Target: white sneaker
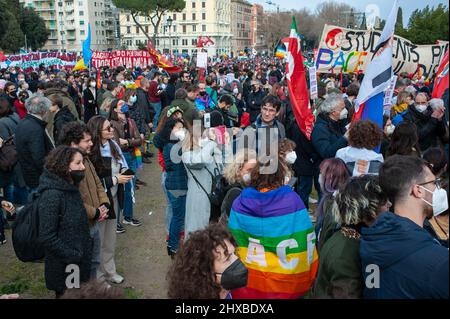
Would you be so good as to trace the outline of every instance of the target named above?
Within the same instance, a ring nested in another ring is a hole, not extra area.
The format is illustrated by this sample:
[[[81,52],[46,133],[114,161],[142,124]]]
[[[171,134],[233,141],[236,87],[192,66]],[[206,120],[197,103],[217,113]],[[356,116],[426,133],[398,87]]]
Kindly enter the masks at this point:
[[[124,279],[123,277],[116,273],[116,274],[109,278],[109,281],[116,284],[119,284],[123,283]]]

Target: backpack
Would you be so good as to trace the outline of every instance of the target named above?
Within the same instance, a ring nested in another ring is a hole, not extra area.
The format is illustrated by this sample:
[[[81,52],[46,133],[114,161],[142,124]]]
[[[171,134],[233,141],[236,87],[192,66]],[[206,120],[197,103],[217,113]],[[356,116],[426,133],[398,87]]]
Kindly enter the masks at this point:
[[[220,207],[226,194],[228,184],[222,174],[221,175],[216,163],[216,167],[214,170],[214,174],[207,169],[206,169],[210,175],[212,179],[212,183],[211,192],[208,192],[192,172],[189,167],[185,166],[197,184],[203,191],[207,196],[210,202],[211,206]]]
[[[44,258],[45,254],[44,248],[42,244],[39,240],[39,202],[40,192],[33,195],[32,202],[28,204],[21,210],[17,214],[16,219],[12,226],[12,244],[17,257],[23,262],[34,262],[39,261]]]
[[[9,138],[5,140],[0,148],[0,171],[8,172],[12,171],[15,165],[17,164],[18,160],[18,156],[16,146],[14,143],[14,136],[10,136]]]
[[[16,146],[14,142],[14,135],[8,126],[6,126],[8,130],[10,136],[5,140],[0,148],[0,171],[8,172],[12,171],[14,167],[18,161],[18,156]],[[18,123],[14,119],[10,118],[16,125]]]

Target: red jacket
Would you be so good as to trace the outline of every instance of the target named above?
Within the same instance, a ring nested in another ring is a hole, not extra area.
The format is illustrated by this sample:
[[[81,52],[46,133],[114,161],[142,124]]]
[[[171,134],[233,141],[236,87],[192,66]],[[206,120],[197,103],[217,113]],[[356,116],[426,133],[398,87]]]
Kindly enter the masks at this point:
[[[20,119],[23,119],[27,114],[28,113],[25,106],[25,103],[20,102],[19,100],[15,100],[14,105],[16,111],[19,116]]]
[[[149,87],[148,91],[148,95],[150,103],[157,103],[161,102],[161,97],[157,94],[159,85],[158,82],[154,81],[151,81]]]

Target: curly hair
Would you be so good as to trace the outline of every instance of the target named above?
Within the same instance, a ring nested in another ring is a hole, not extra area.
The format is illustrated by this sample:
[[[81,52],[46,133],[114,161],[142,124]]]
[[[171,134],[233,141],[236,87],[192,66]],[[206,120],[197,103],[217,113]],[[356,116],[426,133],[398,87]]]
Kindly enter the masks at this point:
[[[355,122],[350,129],[349,134],[349,145],[356,148],[363,148],[371,150],[378,146],[381,142],[383,137],[383,133],[380,127],[375,123],[369,120],[364,120]]]
[[[387,203],[388,201],[387,195],[383,192],[377,176],[369,175],[363,175],[365,176],[351,178],[349,182],[340,190],[336,197],[336,205],[333,204],[332,213],[336,222],[345,225],[356,225],[363,223],[369,227],[381,212],[381,207]]]
[[[88,282],[81,284],[80,288],[76,289],[67,289],[63,295],[62,295],[61,299],[125,299],[125,294],[122,288],[114,287],[108,287],[108,285],[104,283],[97,282],[96,280],[91,280]]]
[[[70,122],[64,125],[62,128],[59,136],[58,145],[64,145],[69,146],[73,143],[78,145],[82,139],[83,140],[85,135],[92,135],[88,129],[87,125],[81,122],[77,122],[73,121],[75,122]]]
[[[73,160],[76,153],[82,154],[80,150],[63,145],[62,145],[50,152],[46,159],[45,167],[49,172],[54,174],[62,178],[68,182],[72,182],[69,171],[70,164]]]
[[[181,246],[167,275],[168,283],[168,297],[172,299],[219,299],[222,288],[215,280],[214,267],[215,256],[214,250],[220,246],[224,249],[225,255],[229,255],[225,240],[227,240],[235,247],[237,247],[237,243],[231,234],[224,225],[218,224],[211,224],[205,229],[196,231],[190,234],[189,239]]]

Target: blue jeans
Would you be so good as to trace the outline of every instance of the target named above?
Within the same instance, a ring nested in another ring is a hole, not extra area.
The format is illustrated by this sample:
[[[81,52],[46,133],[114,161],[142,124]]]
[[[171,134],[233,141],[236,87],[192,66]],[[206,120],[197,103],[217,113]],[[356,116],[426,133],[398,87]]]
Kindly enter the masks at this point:
[[[131,182],[125,184],[124,200],[123,211],[123,217],[129,219],[133,218],[133,205],[134,207],[133,198],[135,195],[135,188],[136,182],[135,184],[136,177],[134,177]],[[137,163],[136,158],[133,157],[130,152],[124,152],[123,154],[126,160],[128,165],[131,170],[136,173],[137,169]],[[117,215],[117,222],[120,223],[120,211]]]
[[[322,195],[318,178],[319,174],[315,176],[298,176],[298,181],[296,189],[298,194],[304,203],[306,208],[309,209],[309,197],[312,191],[313,183],[314,182],[315,189],[317,190],[318,196],[318,202],[320,202]]]
[[[2,209],[0,207],[0,241],[3,241],[5,239],[4,230],[4,225],[5,223],[4,218],[4,214]]]
[[[14,204],[23,205],[27,204],[28,200],[28,192],[26,187],[21,187],[12,183],[11,183],[4,188],[4,194],[6,199]]]
[[[168,196],[168,192],[165,186],[165,181],[167,176],[167,172],[162,172],[161,179],[161,186],[167,201],[167,205],[165,209],[165,217],[166,233],[169,234],[170,230],[170,225],[173,214],[172,209],[172,205]]]
[[[169,190],[168,192],[168,196],[172,206],[173,214],[172,219],[170,223],[169,240],[168,245],[172,251],[177,251],[179,247],[179,242],[180,232],[184,226],[186,206],[186,195],[181,196],[177,197],[173,196]]]
[[[151,103],[152,106],[155,112],[155,115],[153,121],[153,128],[152,130],[153,132],[156,128],[158,124],[158,121],[160,116],[161,110],[161,106],[162,106],[161,102],[157,103]]]

